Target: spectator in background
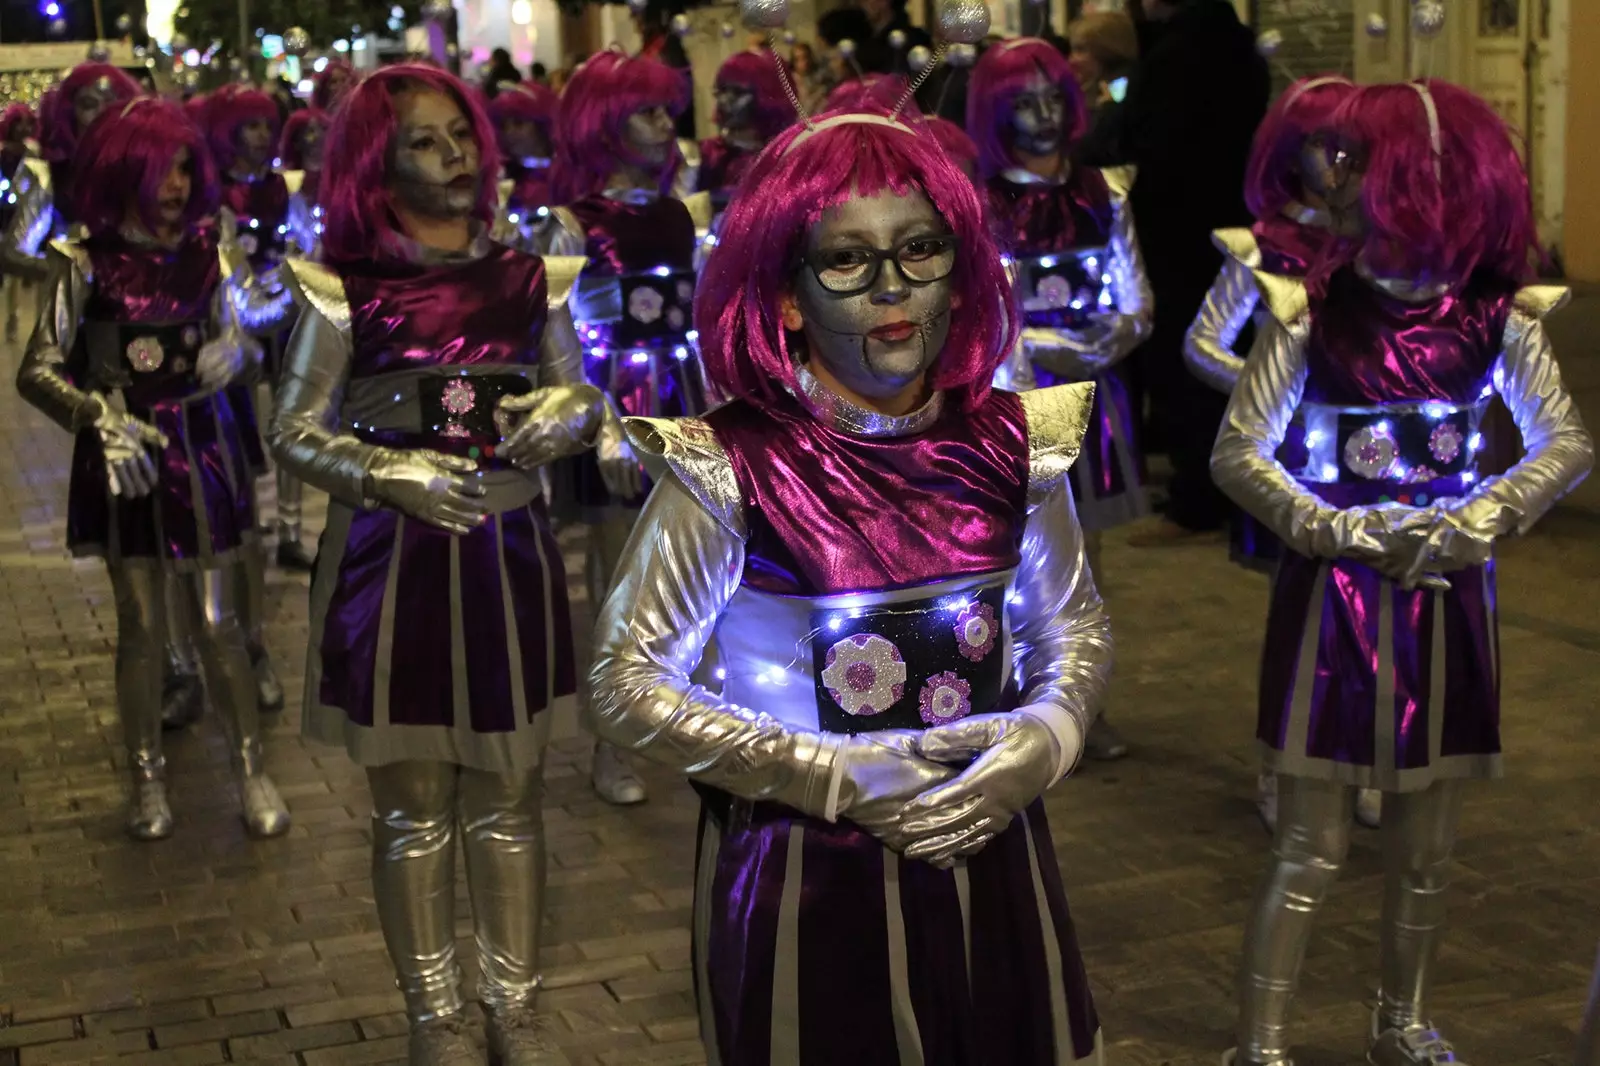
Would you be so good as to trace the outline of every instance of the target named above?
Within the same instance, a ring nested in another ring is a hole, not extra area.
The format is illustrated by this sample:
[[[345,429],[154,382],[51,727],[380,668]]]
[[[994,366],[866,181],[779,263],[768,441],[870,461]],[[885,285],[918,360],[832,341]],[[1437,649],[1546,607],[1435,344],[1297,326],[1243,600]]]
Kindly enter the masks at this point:
[[[863,72],[859,51],[861,46],[872,34],[871,24],[861,8],[847,7],[828,11],[818,18],[817,25],[818,37],[829,49],[822,80],[824,88],[830,92],[844,81],[860,77]],[[840,48],[841,41],[851,41],[856,50],[855,57],[846,57]]]
[[[492,100],[504,83],[518,83],[522,80],[520,72],[513,62],[510,54],[505,48],[495,48],[491,54],[491,59],[483,77],[483,90],[486,97]]]
[[[1222,263],[1210,236],[1212,229],[1252,223],[1243,198],[1244,175],[1254,133],[1269,99],[1269,68],[1256,50],[1254,34],[1240,22],[1228,0],[1141,0],[1144,15],[1156,29],[1129,83],[1121,121],[1122,155],[1139,169],[1130,198],[1155,299],[1153,336],[1133,357],[1150,405],[1147,440],[1166,445],[1173,469],[1165,518],[1156,528],[1129,539],[1136,546],[1180,544],[1224,528],[1229,514],[1229,503],[1210,478],[1209,460],[1227,398],[1189,373],[1182,358],[1185,335]]]
[[[541,62],[536,61],[531,64],[529,72],[531,81],[541,85],[549,85],[549,75],[546,66]]]
[[[818,65],[812,45],[799,41],[793,46],[790,65],[795,88],[803,110],[808,114],[815,114],[826,99],[828,88],[823,71]]]
[[[1086,14],[1068,26],[1069,62],[1084,93],[1084,98],[1092,112],[1089,132],[1074,146],[1075,157],[1083,164],[1097,167],[1116,166],[1125,162],[1120,141],[1121,115],[1128,79],[1136,67],[1138,58],[1138,39],[1133,21],[1125,13],[1108,11]]]
[[[655,58],[667,66],[681,72],[686,88],[684,96],[687,104],[676,120],[676,137],[696,142],[696,128],[691,65],[681,39],[670,30],[671,11],[657,3],[650,3],[641,11],[636,11],[634,15],[635,27],[643,43],[639,53],[641,57]]]
[[[864,72],[904,74],[908,73],[907,52],[915,46],[931,46],[931,38],[927,32],[912,24],[906,10],[907,0],[861,0],[861,9],[867,19],[871,34],[864,40],[858,39],[858,60]],[[897,49],[891,46],[890,37],[896,30],[905,34],[904,46]]]

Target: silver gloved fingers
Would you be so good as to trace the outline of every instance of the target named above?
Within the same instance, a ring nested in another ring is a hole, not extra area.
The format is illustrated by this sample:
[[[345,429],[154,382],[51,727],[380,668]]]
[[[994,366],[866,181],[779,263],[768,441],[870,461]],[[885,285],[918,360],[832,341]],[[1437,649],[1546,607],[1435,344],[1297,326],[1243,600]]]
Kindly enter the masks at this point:
[[[924,861],[939,868],[947,868],[957,861],[978,853],[998,835],[990,819],[984,818],[978,822],[954,832],[921,839],[906,849],[903,854],[908,858]]]
[[[956,781],[937,790],[943,793],[945,801],[932,808],[923,807],[933,790],[918,799],[917,813],[903,820],[901,827],[908,834],[918,838],[951,833],[958,827],[973,824],[973,816],[983,805],[983,797],[964,787],[956,788]],[[988,821],[980,816],[976,821]]]

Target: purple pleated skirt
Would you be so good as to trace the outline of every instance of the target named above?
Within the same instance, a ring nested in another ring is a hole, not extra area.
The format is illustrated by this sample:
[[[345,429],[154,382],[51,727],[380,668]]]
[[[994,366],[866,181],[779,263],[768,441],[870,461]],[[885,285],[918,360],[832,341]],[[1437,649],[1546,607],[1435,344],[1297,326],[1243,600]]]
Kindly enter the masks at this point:
[[[1336,781],[1393,792],[1419,791],[1440,779],[1500,776],[1498,636],[1494,563],[1449,574],[1450,591],[1402,590],[1370,567],[1347,560],[1312,559],[1286,551],[1279,562],[1270,605],[1261,678],[1258,732],[1268,767],[1280,773]]]
[[[694,962],[702,1035],[709,1063],[720,1066],[1046,1066],[1101,1061],[1099,1028],[1041,801],[1036,803],[983,851],[958,869],[944,870],[898,856],[846,821],[831,825],[774,804],[708,803],[702,812],[695,901]]]
[[[1137,426],[1126,382],[1116,367],[1094,378],[1096,389],[1091,416],[1078,461],[1072,467],[1073,488],[1080,524],[1087,533],[1122,526],[1150,513],[1145,459],[1137,437]],[[1038,389],[1070,382],[1036,366],[1035,373]]]
[[[268,466],[264,445],[261,437],[256,409],[254,385],[241,382],[228,386],[226,393],[234,409],[238,413],[241,426],[246,428],[243,434],[244,453],[253,477],[261,477],[267,472]],[[252,492],[251,504],[254,508],[254,496]]]
[[[457,536],[389,510],[356,511],[339,502],[331,504],[313,581],[305,724],[306,734],[325,742],[345,744],[355,762],[371,766],[409,759],[439,760],[500,773],[520,772],[538,765],[550,730],[550,713],[575,701],[577,678],[564,567],[540,497],[524,498],[469,534]]]
[[[253,534],[253,486],[246,441],[260,438],[251,417],[238,413],[227,391],[186,401],[170,401],[131,411],[163,432],[169,443],[156,453],[159,481],[155,493],[133,500],[111,494],[103,451],[94,431],[81,432],[75,441],[69,485],[67,543],[74,556],[101,556],[112,562],[124,559],[157,559],[182,569],[212,569],[224,563]]]

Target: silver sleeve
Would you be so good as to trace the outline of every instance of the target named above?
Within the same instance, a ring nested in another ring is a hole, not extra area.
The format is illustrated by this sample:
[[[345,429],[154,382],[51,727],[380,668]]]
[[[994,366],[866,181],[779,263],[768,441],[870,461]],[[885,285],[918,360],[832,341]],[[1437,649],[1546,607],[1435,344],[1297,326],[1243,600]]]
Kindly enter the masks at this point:
[[[343,395],[348,381],[352,353],[349,338],[308,301],[289,340],[277,390],[277,408],[267,436],[275,457],[299,478],[356,507],[371,507],[375,503],[368,482],[369,469],[381,450],[351,435],[340,432]]]
[[[52,250],[46,260],[49,267],[44,286],[40,292],[37,324],[28,342],[17,376],[17,389],[24,400],[44,413],[64,429],[75,432],[92,422],[101,409],[95,396],[72,381],[66,367],[91,290],[89,281],[74,258]]]
[[[54,211],[52,190],[26,165],[18,166],[14,180],[19,186],[14,212],[0,247],[0,267],[8,274],[13,274],[33,282],[43,281],[48,273],[44,249],[54,226]]]
[[[583,362],[582,347],[573,322],[568,301],[564,301],[549,309],[541,341],[540,380],[543,385],[575,385],[587,383]]]
[[[791,728],[768,714],[731,704],[690,680],[718,619],[739,585],[745,557],[743,541],[700,505],[673,472],[659,480],[637,521],[617,568],[615,582],[597,620],[589,709],[592,727],[602,739],[746,799],[772,799],[812,814],[831,810],[828,795],[835,773],[839,739],[819,732]]]
[[[1465,525],[1493,537],[1526,533],[1542,515],[1583,480],[1594,463],[1593,442],[1563,381],[1548,337],[1539,318],[1517,310],[1507,327],[1508,340],[1496,376],[1500,394],[1520,431],[1526,455],[1502,476],[1487,479],[1459,506],[1458,515]]]
[[[1256,306],[1259,296],[1253,272],[1243,263],[1232,257],[1228,257],[1208,293],[1200,311],[1185,337],[1184,360],[1190,372],[1197,378],[1221,392],[1231,393],[1245,365],[1245,360],[1233,352],[1232,347]]]
[[[1375,561],[1390,558],[1407,547],[1396,536],[1398,520],[1411,509],[1393,505],[1341,509],[1327,505],[1298,483],[1274,457],[1300,401],[1306,378],[1304,347],[1309,324],[1303,316],[1290,328],[1274,320],[1251,354],[1232,396],[1210,461],[1214,482],[1239,505],[1266,524],[1292,550],[1306,556],[1330,558],[1348,556]]]
[[[1145,268],[1131,206],[1125,197],[1116,197],[1113,202],[1114,211],[1111,235],[1111,270],[1119,315],[1109,365],[1121,360],[1148,338],[1153,330],[1154,296]]]
[[[537,254],[544,256],[585,256],[587,251],[587,236],[577,218],[566,207],[552,209],[546,220],[537,229],[534,236]]]
[[[281,266],[257,275],[249,264],[247,256],[237,242],[236,225],[230,212],[224,209],[219,215],[219,244],[224,263],[225,276],[239,326],[247,333],[257,336],[271,336],[293,326],[298,309],[293,293],[286,283]]]
[[[1026,518],[1018,575],[1007,607],[1022,682],[1024,706],[1049,705],[1068,714],[1084,737],[1105,695],[1113,662],[1111,626],[1087,562],[1083,536],[1068,483],[1064,478]]]

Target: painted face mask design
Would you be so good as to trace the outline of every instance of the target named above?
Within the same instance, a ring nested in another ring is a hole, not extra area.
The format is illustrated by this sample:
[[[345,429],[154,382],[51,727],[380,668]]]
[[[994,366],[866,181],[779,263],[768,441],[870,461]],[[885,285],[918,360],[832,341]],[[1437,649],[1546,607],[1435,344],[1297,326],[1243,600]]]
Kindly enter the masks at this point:
[[[751,124],[754,118],[755,95],[745,87],[736,85],[718,86],[714,94],[718,115],[721,123],[724,127],[732,129],[745,127]]]
[[[660,166],[665,164],[670,156],[674,141],[674,129],[672,117],[665,107],[656,106],[635,111],[627,120],[625,130],[625,140],[630,151],[648,164]]]
[[[902,196],[887,190],[870,197],[858,198],[828,209],[808,234],[803,264],[797,272],[794,299],[801,315],[808,358],[823,365],[836,380],[860,396],[893,396],[921,378],[938,358],[949,332],[956,241],[930,201],[920,193]]]
[[[1013,100],[1011,124],[1015,148],[1030,155],[1043,156],[1057,152],[1061,145],[1066,107],[1065,97],[1060,88],[1041,72],[1036,70],[1026,87]]]
[[[470,214],[478,201],[480,152],[471,124],[455,101],[444,94],[428,91],[403,94],[396,100],[399,122],[393,145],[388,185],[397,202],[417,214],[434,218],[457,218]]]

